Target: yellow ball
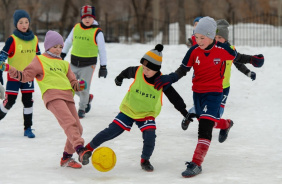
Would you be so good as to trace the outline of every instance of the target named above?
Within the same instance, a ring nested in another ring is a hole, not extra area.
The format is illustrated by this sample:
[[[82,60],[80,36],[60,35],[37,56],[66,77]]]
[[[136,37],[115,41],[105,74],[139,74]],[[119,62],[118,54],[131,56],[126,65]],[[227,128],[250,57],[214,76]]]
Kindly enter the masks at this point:
[[[94,150],[96,151],[93,152],[91,160],[92,160],[92,164],[98,171],[103,172],[107,172],[114,168],[114,167],[116,163],[116,157],[115,153],[111,148],[107,147],[101,147]]]

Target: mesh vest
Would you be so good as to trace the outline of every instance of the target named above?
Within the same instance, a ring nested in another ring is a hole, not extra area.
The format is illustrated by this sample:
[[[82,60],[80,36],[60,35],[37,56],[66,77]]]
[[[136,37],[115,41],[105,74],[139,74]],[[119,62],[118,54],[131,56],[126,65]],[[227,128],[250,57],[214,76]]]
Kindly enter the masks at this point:
[[[226,66],[224,75],[223,84],[223,89],[228,88],[230,85],[231,69],[231,65],[232,67],[233,60],[227,60],[226,62]],[[230,46],[230,47],[234,49],[234,46]]]
[[[43,55],[38,55],[40,56],[37,56],[41,64],[43,71],[44,75],[42,80],[37,80],[37,82],[39,86],[41,91],[41,93],[42,97],[44,93],[49,89],[72,90],[74,96],[74,91],[71,86],[69,79],[68,80],[67,75],[69,67],[69,63],[66,61],[59,59],[49,58]]]
[[[35,35],[34,38],[32,40],[28,41],[23,40],[19,38],[13,34],[14,35],[10,35],[13,37],[15,45],[15,52],[13,56],[12,57],[8,57],[8,64],[14,67],[18,70],[21,71],[29,65],[35,56],[36,54],[36,50],[38,42],[38,39]]]
[[[86,29],[82,28],[80,24],[79,23],[75,25],[73,33],[73,45],[72,49],[71,54],[78,57],[97,57],[98,55],[98,47],[95,39],[96,33],[99,29],[100,28],[90,28]]]
[[[120,111],[133,119],[143,119],[143,118],[151,116],[156,118],[159,114],[161,110],[162,102],[162,94],[163,96],[162,90],[157,91],[159,90],[154,89],[154,85],[150,84],[145,81],[143,71],[143,67],[141,66],[140,65],[136,73],[134,82],[131,85],[129,89],[120,106]]]

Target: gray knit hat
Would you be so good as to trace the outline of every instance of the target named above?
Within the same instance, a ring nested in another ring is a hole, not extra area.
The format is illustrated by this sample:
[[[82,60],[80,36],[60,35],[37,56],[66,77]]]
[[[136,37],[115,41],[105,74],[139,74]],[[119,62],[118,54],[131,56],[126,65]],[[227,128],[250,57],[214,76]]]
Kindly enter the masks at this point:
[[[217,25],[214,19],[208,16],[201,18],[198,23],[194,31],[195,34],[198,33],[208,37],[212,39],[214,39],[216,34]]]
[[[154,49],[151,50],[145,53],[145,55],[141,59],[140,63],[151,69],[151,70],[158,71],[160,70],[162,62],[162,55],[163,45],[159,44],[157,44]]]
[[[225,19],[221,19],[216,21],[217,23],[217,31],[216,35],[222,36],[226,41],[228,41],[229,33],[228,26],[229,28],[229,24]]]

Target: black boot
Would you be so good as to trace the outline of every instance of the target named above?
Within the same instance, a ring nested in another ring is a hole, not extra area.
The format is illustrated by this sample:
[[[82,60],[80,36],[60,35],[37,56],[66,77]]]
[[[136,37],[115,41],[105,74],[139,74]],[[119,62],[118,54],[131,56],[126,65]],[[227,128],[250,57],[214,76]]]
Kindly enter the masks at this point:
[[[152,172],[154,169],[155,168],[151,165],[149,160],[141,159],[141,165],[142,169],[148,172]]]

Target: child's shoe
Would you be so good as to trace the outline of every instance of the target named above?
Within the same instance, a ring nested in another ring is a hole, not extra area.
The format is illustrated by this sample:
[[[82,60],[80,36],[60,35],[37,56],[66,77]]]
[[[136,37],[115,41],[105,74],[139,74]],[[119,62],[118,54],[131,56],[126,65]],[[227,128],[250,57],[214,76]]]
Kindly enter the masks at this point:
[[[192,177],[197,175],[201,173],[202,169],[202,167],[197,165],[196,163],[192,162],[186,162],[187,166],[187,168],[183,173],[182,171],[182,176],[186,178]]]
[[[89,158],[91,157],[92,153],[91,151],[82,146],[77,146],[76,148],[76,152],[77,152],[79,156],[78,158],[79,162],[83,163],[81,164],[83,165],[87,165],[89,162]]]
[[[219,138],[218,139],[220,143],[222,143],[227,139],[228,135],[229,132],[234,123],[233,122],[232,120],[228,119],[226,120],[228,121],[230,125],[229,128],[225,129],[221,129],[219,133]]]
[[[35,135],[33,133],[31,128],[28,128],[24,130],[24,136],[27,136],[29,138],[35,138]]]
[[[89,143],[84,147],[87,149],[91,151],[92,153],[94,150],[90,145],[90,143]]]
[[[91,107],[91,103],[94,97],[94,95],[93,94],[89,94],[89,100],[87,106],[85,110],[85,113],[88,113],[90,111]]]
[[[149,160],[141,159],[141,165],[142,169],[148,172],[152,172],[154,169],[155,168],[151,165]]]
[[[77,169],[82,167],[82,165],[77,162],[72,158],[68,158],[64,160],[62,159],[64,158],[61,158],[61,162],[60,163],[61,167],[69,167]]]
[[[80,119],[81,119],[85,117],[85,111],[83,110],[78,110],[78,115]]]

